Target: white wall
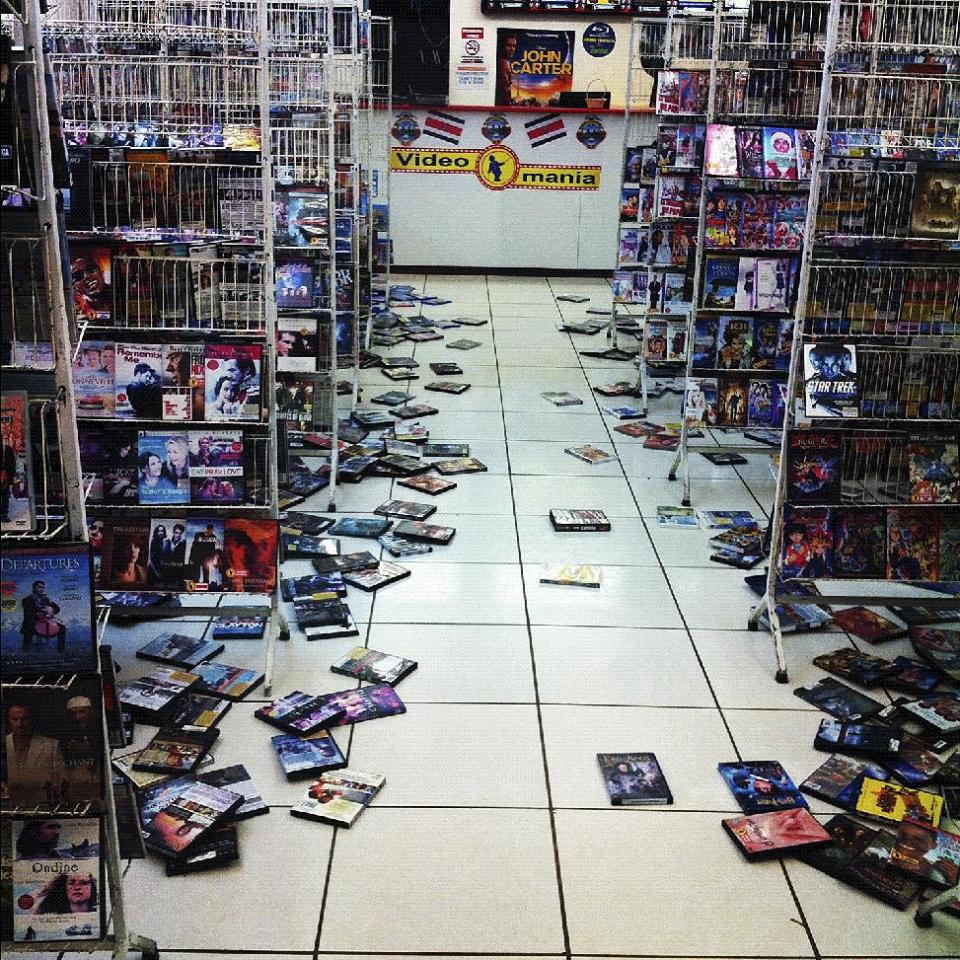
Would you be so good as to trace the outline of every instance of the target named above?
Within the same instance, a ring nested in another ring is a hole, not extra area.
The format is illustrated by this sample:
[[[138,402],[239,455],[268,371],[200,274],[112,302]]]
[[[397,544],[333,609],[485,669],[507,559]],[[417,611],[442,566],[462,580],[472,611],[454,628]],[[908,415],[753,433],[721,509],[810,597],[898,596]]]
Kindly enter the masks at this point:
[[[601,84],[589,82],[597,79],[611,93],[611,109],[623,109],[625,97],[630,34],[630,18],[585,14],[560,17],[509,13],[481,14],[481,0],[451,0],[449,100],[451,104],[492,106],[494,102],[497,28],[574,30],[576,43],[573,65],[573,89],[579,91],[588,88],[601,89]],[[464,49],[463,28],[483,28],[483,39],[479,41],[486,69],[486,81],[478,86],[461,84],[458,69]],[[597,21],[608,22],[614,29],[617,38],[613,51],[602,58],[592,57],[583,49],[582,38],[585,27]]]
[[[487,188],[472,174],[392,172],[390,182],[390,224],[394,247],[394,262],[399,266],[424,265],[454,267],[613,270],[616,252],[623,118],[614,114],[600,116],[608,136],[592,151],[577,141],[575,134],[584,114],[562,114],[568,136],[540,147],[532,147],[522,125],[536,113],[506,113],[513,130],[503,144],[513,149],[522,164],[555,164],[602,167],[599,191],[560,191],[517,188],[496,191]],[[475,150],[491,144],[481,133],[482,123],[493,110],[458,114],[466,123],[459,147]],[[410,147],[449,149],[458,148],[421,136]],[[655,137],[655,120],[649,117],[648,141]],[[422,128],[426,110],[412,112]],[[391,137],[391,148],[401,146]]]

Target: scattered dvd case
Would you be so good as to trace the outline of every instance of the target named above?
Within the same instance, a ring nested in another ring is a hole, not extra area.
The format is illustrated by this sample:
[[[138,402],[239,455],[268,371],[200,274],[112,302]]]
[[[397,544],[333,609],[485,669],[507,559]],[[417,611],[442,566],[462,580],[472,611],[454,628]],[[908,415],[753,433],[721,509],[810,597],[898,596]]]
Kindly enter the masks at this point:
[[[674,800],[655,753],[598,753],[597,758],[608,794],[612,805],[619,806],[672,804]]]
[[[290,809],[291,815],[300,818],[314,820],[349,829],[383,787],[385,780],[384,775],[367,773],[351,769],[342,769],[335,773],[325,774],[308,789],[304,797]]]
[[[331,665],[331,671],[371,683],[383,683],[394,686],[416,669],[418,665],[416,661],[362,647],[355,647]]]

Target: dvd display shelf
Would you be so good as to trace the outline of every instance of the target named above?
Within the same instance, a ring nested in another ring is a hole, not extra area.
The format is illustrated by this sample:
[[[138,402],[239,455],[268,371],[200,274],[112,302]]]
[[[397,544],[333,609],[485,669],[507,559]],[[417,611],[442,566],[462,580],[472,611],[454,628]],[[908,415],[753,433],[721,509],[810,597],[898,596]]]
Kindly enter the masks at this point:
[[[680,442],[668,474],[670,480],[683,477],[682,504],[691,505],[690,452],[767,456],[780,441],[792,317],[803,237],[812,147],[811,127],[815,124],[821,67],[814,52],[829,0],[752,0],[748,3],[724,1],[713,6],[708,71],[677,71],[675,85],[706,83],[703,176],[697,201],[692,286],[683,365],[686,387]]]
[[[213,3],[208,0],[176,0],[142,11],[132,4],[83,0],[51,10],[45,24],[73,173],[68,219],[74,304],[82,335],[74,366],[90,511],[102,539],[101,586],[106,591],[194,593],[192,613],[248,613],[252,593],[270,616],[265,673],[270,684],[276,641],[287,633],[277,596],[276,556],[256,558],[274,572],[263,577],[229,557],[231,537],[270,543],[276,540],[280,444],[285,438],[277,416],[278,370],[317,370],[324,303],[334,290],[329,192],[329,3]],[[222,539],[213,552],[230,570],[204,570],[198,563],[170,581],[149,561],[158,527],[188,535],[208,522]],[[306,301],[291,323],[277,306],[286,246],[301,248],[307,262]],[[176,616],[181,607],[157,604],[142,611],[151,617]],[[291,215],[290,188],[305,181],[308,185]],[[124,568],[117,550],[143,558]],[[316,419],[332,421],[332,403]]]
[[[766,593],[750,618],[750,628],[768,624],[773,636],[779,682],[788,679],[778,607],[797,586],[808,589],[820,605],[882,604],[893,594],[899,604],[955,609],[960,597],[960,305],[960,109],[960,14],[955,3],[888,0],[883,4],[833,4],[822,24],[824,70],[819,100],[804,252],[798,282],[796,322],[791,347],[785,423],[771,529],[771,559]]]
[[[668,109],[664,99],[655,95],[660,75],[679,68],[705,70],[708,66],[712,21],[709,9],[684,10],[681,6],[668,8],[665,18],[633,20],[631,32],[631,56],[628,71],[621,176],[621,196],[612,316],[609,333],[616,349],[618,331],[626,331],[641,339],[642,349],[636,360],[638,376],[635,388],[643,415],[647,413],[651,376],[673,381],[678,373],[678,359],[685,352],[686,316],[690,303],[695,261],[690,242],[702,165],[702,152],[678,150],[678,143],[696,129],[697,116],[689,109]],[[672,157],[657,149],[672,134]],[[656,104],[656,127],[645,111],[649,104]]]
[[[116,807],[113,792],[104,785],[110,759],[93,596],[91,558],[70,365],[79,337],[68,302],[69,281],[61,270],[65,255],[61,197],[68,184],[58,109],[43,43],[40,2],[29,0],[1,12],[5,86],[3,128],[2,207],[3,233],[0,287],[3,355],[3,551],[5,594],[20,597],[14,615],[21,622],[15,645],[7,645],[10,609],[4,604],[3,699],[6,713],[16,711],[42,724],[43,704],[71,704],[85,733],[64,754],[63,781],[43,780],[44,770],[20,762],[15,732],[10,733],[9,763],[4,764],[4,799],[0,819],[4,868],[17,886],[6,885],[0,907],[3,953],[108,952],[117,960],[135,953],[147,958],[157,957],[156,945],[129,930],[124,900]],[[23,872],[37,866],[6,845],[52,817],[68,832],[76,825],[93,843],[89,857],[75,861],[91,867],[86,914],[57,914],[47,894],[46,880]],[[41,898],[41,909],[31,911],[34,893]],[[52,601],[57,585],[71,587]]]

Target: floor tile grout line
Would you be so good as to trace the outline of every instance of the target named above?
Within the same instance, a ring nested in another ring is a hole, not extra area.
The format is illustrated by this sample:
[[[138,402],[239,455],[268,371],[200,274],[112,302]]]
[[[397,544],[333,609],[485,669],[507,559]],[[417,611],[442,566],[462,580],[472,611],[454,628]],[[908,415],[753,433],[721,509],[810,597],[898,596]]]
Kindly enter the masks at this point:
[[[509,449],[507,442],[506,415],[501,411],[507,472],[509,479],[514,531],[517,540],[518,572],[522,594],[536,712],[552,846],[563,943],[563,952],[567,960],[571,957],[571,943],[564,891],[555,808],[553,800],[542,710],[540,698],[535,649],[528,599],[516,507],[516,503]],[[497,384],[500,391],[502,404],[502,386],[496,342],[496,332],[491,319],[491,338],[494,356],[497,361]],[[489,299],[489,282],[487,281],[488,303]]]
[[[743,761],[737,742],[711,680],[685,616],[676,596],[672,582],[662,562],[659,550],[651,534],[645,518],[641,512],[641,520],[655,555],[660,563],[660,569],[677,610],[678,615],[685,628],[691,645],[720,717],[738,760]],[[795,907],[799,914],[803,928],[818,960],[820,953],[812,930],[807,920],[798,896],[784,866],[783,858],[780,858],[780,865]],[[639,512],[640,507],[632,486],[627,480],[627,484]],[[614,444],[608,424],[604,421],[610,443]],[[591,387],[591,395],[599,410],[599,404]],[[622,467],[622,461],[618,461],[626,481],[626,474]],[[753,496],[745,482],[740,478],[749,493]],[[589,381],[584,370],[584,377]]]

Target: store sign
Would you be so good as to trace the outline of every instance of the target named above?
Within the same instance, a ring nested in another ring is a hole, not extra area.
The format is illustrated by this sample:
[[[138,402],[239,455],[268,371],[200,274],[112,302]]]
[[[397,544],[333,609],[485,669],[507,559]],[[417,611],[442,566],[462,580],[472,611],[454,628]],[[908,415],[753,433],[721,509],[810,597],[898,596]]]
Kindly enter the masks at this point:
[[[592,57],[601,58],[610,54],[614,49],[616,42],[616,34],[614,28],[608,23],[596,22],[585,28],[582,38],[582,44],[585,51]]]
[[[493,145],[482,149],[441,149],[392,147],[389,167],[393,173],[443,174],[473,174],[485,188],[493,190],[518,189],[530,189],[572,191],[597,191],[600,185],[601,167],[557,164],[526,164],[521,162],[514,151],[502,145]]]

